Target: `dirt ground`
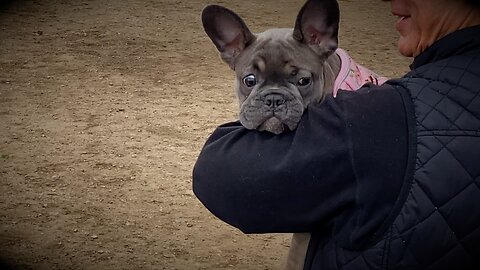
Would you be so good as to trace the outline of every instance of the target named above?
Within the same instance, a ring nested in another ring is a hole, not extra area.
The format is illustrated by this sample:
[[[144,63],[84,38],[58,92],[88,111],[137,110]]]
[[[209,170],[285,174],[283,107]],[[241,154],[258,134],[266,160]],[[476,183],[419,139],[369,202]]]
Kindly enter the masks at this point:
[[[279,269],[288,248],[290,235],[245,235],[215,218],[198,201],[191,191],[191,173],[196,157],[208,135],[218,125],[236,118],[237,106],[232,87],[232,73],[220,60],[215,49],[201,27],[199,16],[202,7],[210,3],[222,4],[239,12],[253,31],[260,31],[272,27],[291,27],[303,1],[271,0],[262,1],[140,0],[121,1],[113,0],[18,0],[0,4],[0,268],[23,269]],[[359,62],[386,76],[398,76],[407,70],[410,60],[399,57],[395,45],[394,19],[389,12],[389,4],[376,0],[340,0],[342,18],[339,43]]]

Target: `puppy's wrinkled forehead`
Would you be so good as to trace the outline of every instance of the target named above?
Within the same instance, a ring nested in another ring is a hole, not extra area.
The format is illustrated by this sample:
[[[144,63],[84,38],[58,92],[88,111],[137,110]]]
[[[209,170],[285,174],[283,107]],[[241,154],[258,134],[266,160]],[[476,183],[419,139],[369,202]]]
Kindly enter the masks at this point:
[[[236,63],[235,68],[236,72],[243,72],[247,69],[253,69],[263,74],[271,76],[277,73],[288,74],[292,73],[296,69],[313,69],[318,67],[318,56],[314,53],[305,45],[293,39],[292,34],[292,29],[271,29],[257,35],[255,42],[243,53]]]
[[[251,63],[248,69],[253,69],[254,71],[264,75],[272,80],[279,76],[278,80],[286,74],[290,74],[294,72],[297,68],[293,60],[289,58],[287,54],[281,52],[279,44],[275,44],[270,42],[270,43],[265,45],[266,49],[258,51],[255,55],[253,55]]]

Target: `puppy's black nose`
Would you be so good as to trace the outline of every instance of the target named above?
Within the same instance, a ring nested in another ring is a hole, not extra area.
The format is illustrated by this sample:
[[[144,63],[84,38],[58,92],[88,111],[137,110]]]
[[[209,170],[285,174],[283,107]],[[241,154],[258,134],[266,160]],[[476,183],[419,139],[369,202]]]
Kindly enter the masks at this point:
[[[267,94],[265,97],[264,101],[265,105],[269,107],[270,109],[274,109],[285,103],[285,99],[283,95],[279,94]]]

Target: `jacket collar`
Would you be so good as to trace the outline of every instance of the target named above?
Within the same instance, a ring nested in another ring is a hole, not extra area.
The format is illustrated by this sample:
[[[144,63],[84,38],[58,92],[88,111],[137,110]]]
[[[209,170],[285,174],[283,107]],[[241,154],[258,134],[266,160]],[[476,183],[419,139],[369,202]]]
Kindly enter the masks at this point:
[[[466,28],[451,33],[437,41],[423,52],[416,57],[410,67],[412,70],[426,64],[447,58],[455,55],[475,53],[480,53],[480,25]]]

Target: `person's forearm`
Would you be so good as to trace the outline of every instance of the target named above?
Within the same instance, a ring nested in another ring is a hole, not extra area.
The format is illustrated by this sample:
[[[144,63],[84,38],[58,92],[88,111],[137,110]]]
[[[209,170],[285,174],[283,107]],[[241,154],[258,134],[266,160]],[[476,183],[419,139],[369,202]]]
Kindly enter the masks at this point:
[[[194,191],[198,197],[211,212],[226,222],[248,233],[279,232],[299,232],[310,231],[333,218],[353,200],[354,178],[351,167],[344,123],[333,103],[333,106],[325,106],[308,110],[297,130],[277,136],[265,132],[249,131],[237,124],[231,124],[220,127],[210,137],[200,155],[194,169],[193,179]]]

